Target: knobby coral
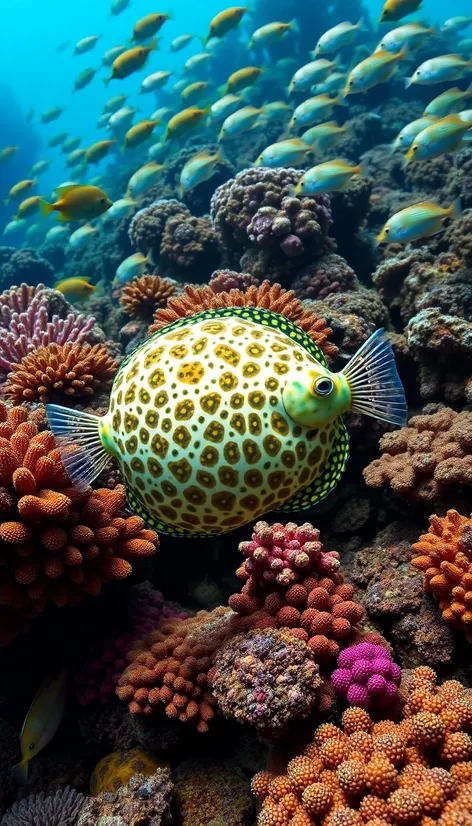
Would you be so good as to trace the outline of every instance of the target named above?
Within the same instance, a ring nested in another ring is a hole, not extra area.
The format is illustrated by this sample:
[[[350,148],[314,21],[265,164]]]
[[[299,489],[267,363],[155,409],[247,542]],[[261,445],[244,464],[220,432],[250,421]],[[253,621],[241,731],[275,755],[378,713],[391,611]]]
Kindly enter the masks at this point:
[[[224,608],[218,608],[209,613],[201,610],[196,616],[186,619],[161,621],[153,631],[137,642],[128,654],[129,665],[119,680],[117,694],[120,699],[128,703],[130,712],[136,715],[151,715],[159,706],[163,706],[168,717],[194,724],[199,732],[206,732],[213,716],[216,700],[211,691],[209,676],[213,655],[230,633],[233,613]]]
[[[225,644],[216,655],[214,667],[211,671],[211,685],[219,705],[225,716],[252,725],[261,732],[272,734],[277,733],[293,720],[306,718],[314,708],[321,683],[318,666],[313,657],[312,651],[288,629],[278,629],[267,628],[238,635]]]
[[[333,551],[325,552],[319,538],[319,532],[309,522],[299,527],[295,523],[269,525],[264,522],[257,522],[251,541],[240,543],[240,550],[248,559],[237,571],[238,576],[246,581],[240,593],[234,594],[229,598],[229,606],[240,616],[237,625],[240,630],[289,627],[311,649],[317,662],[324,664],[336,657],[341,647],[352,641],[354,628],[364,615],[363,607],[353,601],[354,587],[345,583],[339,571],[339,555]]]
[[[149,777],[143,774],[134,774],[126,785],[114,792],[104,792],[95,797],[88,798],[76,822],[76,826],[98,826],[98,824],[106,824],[119,826],[126,824],[145,824],[149,826],[160,826],[168,821],[173,787],[169,768],[159,768]]]
[[[31,795],[14,804],[1,820],[2,826],[76,826],[77,820],[85,802],[84,796],[72,788],[66,788],[58,791],[53,795],[48,796],[42,793]]]
[[[123,288],[120,295],[120,303],[127,315],[133,318],[138,318],[149,322],[158,308],[166,306],[169,299],[175,292],[177,287],[176,283],[171,280],[152,275],[145,275],[136,278]]]
[[[393,662],[392,654],[384,647],[367,642],[363,642],[347,648],[340,652],[337,662],[337,667],[331,676],[331,684],[336,693],[346,698],[350,705],[368,709],[373,706],[378,707],[385,707],[391,704],[396,699],[401,678],[401,668]]]
[[[170,299],[166,308],[157,311],[149,331],[150,335],[178,318],[189,317],[203,310],[246,306],[267,309],[285,316],[302,328],[318,345],[329,359],[334,359],[338,352],[337,347],[329,341],[331,331],[320,316],[306,309],[296,297],[293,291],[286,291],[278,284],[271,285],[266,279],[259,287],[252,285],[245,290],[232,289],[228,292],[214,292],[210,286],[195,288],[187,285],[183,293]]]
[[[451,680],[438,687],[432,669],[422,667],[413,672],[401,722],[385,721],[374,723],[365,709],[351,708],[343,713],[342,729],[330,723],[322,725],[316,730],[312,741],[301,754],[290,761],[284,775],[261,771],[253,780],[252,789],[263,805],[258,818],[258,826],[284,826],[289,823],[298,826],[322,823],[326,826],[384,826],[388,824],[432,826],[436,822],[443,826],[469,824],[472,820],[472,765],[469,761],[472,754],[472,704],[465,688]]]
[[[422,535],[412,547],[414,554],[412,565],[424,575],[425,588],[433,594],[439,602],[443,619],[461,631],[465,631],[467,640],[472,643],[472,519],[462,516],[455,510],[449,510],[444,518],[434,515],[430,517],[430,526],[427,533]]]
[[[111,357],[106,346],[102,344],[95,345],[68,343],[61,345],[53,342],[25,355],[19,363],[11,365],[12,371],[8,374],[5,390],[7,396],[14,404],[20,404],[25,401],[30,402],[46,402],[73,398],[90,397],[100,392],[106,391],[110,388],[117,366]]]
[[[410,419],[407,426],[397,431],[383,435],[379,443],[382,455],[364,469],[364,479],[370,487],[379,488],[388,484],[394,492],[417,502],[434,502],[447,497],[452,490],[455,494],[459,485],[472,486],[472,413],[466,411],[458,413],[449,408],[444,408],[435,413],[415,416]]]
[[[104,581],[123,579],[131,574],[131,561],[145,558],[156,551],[158,540],[154,531],[144,529],[140,517],[122,517],[121,512],[126,502],[124,488],[91,490],[80,493],[71,485],[56,448],[53,434],[47,430],[39,433],[32,416],[25,408],[19,407],[9,410],[2,404],[0,410],[0,605],[22,617],[31,618],[51,603],[61,606],[75,604],[89,595],[98,595]]]

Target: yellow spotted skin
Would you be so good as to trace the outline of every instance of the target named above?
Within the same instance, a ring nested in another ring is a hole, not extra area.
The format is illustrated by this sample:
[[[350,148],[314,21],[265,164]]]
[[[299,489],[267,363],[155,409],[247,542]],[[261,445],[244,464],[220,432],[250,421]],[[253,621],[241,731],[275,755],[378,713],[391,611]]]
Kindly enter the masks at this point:
[[[323,353],[301,329],[280,315],[255,308],[232,308],[204,312],[189,318],[180,319],[150,337],[122,363],[112,389],[110,409],[101,426],[102,441],[121,466],[131,508],[153,527],[165,533],[180,536],[205,536],[226,533],[273,510],[296,510],[305,508],[325,497],[341,478],[348,456],[348,437],[341,417],[316,430],[296,424],[285,411],[281,395],[289,373],[327,366]]]

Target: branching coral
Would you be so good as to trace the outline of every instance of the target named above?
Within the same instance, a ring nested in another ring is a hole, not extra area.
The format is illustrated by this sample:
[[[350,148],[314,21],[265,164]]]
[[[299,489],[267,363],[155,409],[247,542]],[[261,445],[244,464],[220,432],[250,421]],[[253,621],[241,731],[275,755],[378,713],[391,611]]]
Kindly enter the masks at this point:
[[[201,610],[195,617],[182,620],[163,620],[157,625],[156,629],[137,642],[128,654],[129,666],[120,678],[117,690],[118,697],[129,704],[130,713],[137,715],[151,715],[157,707],[163,706],[168,717],[195,725],[199,732],[206,732],[213,715],[216,702],[210,688],[208,675],[213,655],[231,631],[233,615],[228,609],[218,608],[209,613]]]
[[[334,359],[338,350],[329,340],[331,331],[322,318],[315,313],[305,308],[292,291],[286,291],[278,284],[271,285],[269,281],[264,281],[259,287],[249,286],[245,291],[232,289],[228,292],[213,292],[210,286],[195,288],[187,285],[182,294],[170,299],[166,308],[158,311],[149,330],[150,335],[178,318],[188,317],[207,309],[247,306],[264,308],[285,316],[302,328],[318,345],[329,359]]]
[[[312,651],[317,662],[324,664],[336,657],[341,647],[349,643],[353,636],[353,629],[363,616],[364,612],[361,606],[353,601],[354,588],[345,583],[339,571],[339,555],[333,551],[325,552],[319,540],[319,533],[309,522],[299,527],[295,523],[269,525],[264,522],[257,522],[251,541],[240,543],[240,550],[248,558],[237,572],[239,577],[246,580],[241,593],[230,596],[229,605],[240,616],[237,625],[241,630],[289,627]]]
[[[14,404],[20,404],[25,401],[30,402],[46,402],[73,398],[90,397],[100,392],[107,391],[110,387],[118,365],[111,359],[108,348],[101,344],[93,345],[68,343],[61,345],[54,343],[41,347],[23,357],[20,363],[10,365],[12,369],[8,375],[5,390],[7,396]]]
[[[433,594],[439,602],[443,618],[459,630],[465,631],[467,640],[472,643],[472,520],[461,515],[455,510],[449,510],[444,518],[434,515],[430,517],[430,526],[427,533],[422,535],[412,547],[414,554],[412,565],[424,575],[425,588]]]
[[[13,287],[0,295],[0,372],[6,375],[11,369],[13,364],[19,362],[26,355],[53,342],[62,345],[69,343],[84,344],[94,326],[96,320],[91,317],[87,318],[81,314],[68,313],[65,319],[54,313],[50,319],[51,292],[41,284],[34,288],[29,287],[24,283],[17,287]]]
[[[331,676],[331,684],[335,692],[346,699],[350,705],[368,709],[372,707],[379,707],[384,708],[392,704],[396,699],[401,678],[401,668],[393,662],[392,654],[384,647],[363,641],[340,652],[337,661],[337,667]]]
[[[175,292],[177,288],[176,282],[153,275],[144,275],[136,278],[124,287],[120,294],[120,304],[128,316],[135,318],[142,319],[149,322],[158,308],[165,307],[169,299]]]
[[[80,493],[71,486],[50,431],[39,432],[36,425],[26,409],[19,407],[9,410],[0,404],[0,491],[1,511],[0,534],[0,604],[21,617],[31,618],[51,603],[62,606],[75,604],[89,595],[97,595],[106,581],[126,578],[132,572],[131,562],[144,558],[155,552],[157,545],[157,534],[144,528],[140,517],[123,517],[121,513],[126,501],[124,488],[91,490]]]
[[[149,777],[143,774],[137,774],[132,777],[127,784],[115,792],[104,792],[95,797],[88,798],[74,826],[96,826],[100,824],[106,824],[119,826],[126,824],[145,824],[149,826],[160,826],[169,820],[171,799],[173,787],[169,768],[159,768],[154,774]]]
[[[226,824],[226,826],[245,826],[252,821],[253,807],[249,784],[243,772],[235,762],[199,757],[200,758],[187,760],[180,764],[175,773],[175,793],[174,802],[178,823],[182,826],[202,826],[202,824]]]
[[[214,666],[211,671],[211,685],[219,705],[225,716],[253,726],[264,734],[274,734],[280,732],[292,721],[306,718],[313,710],[317,701],[317,693],[321,683],[318,666],[309,647],[289,630],[267,628],[238,635],[225,644],[216,655]]]
[[[390,823],[406,826],[410,824],[433,825],[468,824],[472,819],[472,773],[469,761],[472,754],[472,706],[467,690],[455,681],[448,681],[438,688],[432,670],[424,667],[413,672],[402,722],[385,721],[374,724],[366,710],[351,707],[342,715],[343,729],[325,723],[315,731],[314,738],[301,755],[291,759],[284,775],[265,772],[256,775],[252,784],[253,791],[263,804],[257,821],[260,826],[285,826],[290,823],[302,826],[320,822],[328,826],[385,826]]]
[[[77,820],[85,802],[84,796],[71,787],[57,791],[54,795],[47,796],[43,793],[28,796],[19,802],[15,803],[2,819],[2,826],[76,826]]]
[[[234,263],[246,271],[259,277],[262,271],[273,281],[279,276],[285,276],[333,247],[327,236],[331,222],[329,200],[324,196],[298,198],[290,196],[290,187],[297,183],[302,173],[293,169],[283,169],[249,168],[239,173],[216,190],[211,202],[211,219],[222,244],[234,258]]]
[[[458,413],[449,408],[444,408],[435,413],[412,417],[407,426],[397,431],[383,435],[379,443],[382,455],[364,469],[364,478],[368,486],[378,488],[389,485],[395,493],[421,503],[435,502],[447,497],[451,492],[457,493],[457,485],[472,486],[472,412]]]

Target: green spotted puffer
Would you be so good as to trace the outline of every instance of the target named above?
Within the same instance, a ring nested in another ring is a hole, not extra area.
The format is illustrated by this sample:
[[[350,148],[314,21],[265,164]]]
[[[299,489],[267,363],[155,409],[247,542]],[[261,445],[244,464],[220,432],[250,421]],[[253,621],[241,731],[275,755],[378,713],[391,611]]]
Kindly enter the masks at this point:
[[[209,311],[177,321],[155,333],[122,363],[112,386],[109,412],[102,418],[48,404],[48,416],[73,483],[83,488],[101,471],[110,454],[116,458],[122,472],[131,508],[156,530],[179,536],[201,536],[222,534],[258,518],[269,510],[290,511],[306,508],[325,497],[335,487],[345,468],[349,450],[348,435],[340,414],[350,407],[401,424],[405,418],[405,401],[388,342],[379,330],[341,373],[331,373],[321,350],[301,329],[281,315],[255,308],[231,308]],[[376,358],[380,358],[382,386],[376,379]],[[378,351],[372,360],[372,346]]]

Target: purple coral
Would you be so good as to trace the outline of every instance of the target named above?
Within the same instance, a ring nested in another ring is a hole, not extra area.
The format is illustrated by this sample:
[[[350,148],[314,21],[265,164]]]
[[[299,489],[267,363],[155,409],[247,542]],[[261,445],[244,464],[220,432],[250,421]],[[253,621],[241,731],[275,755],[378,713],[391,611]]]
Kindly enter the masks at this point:
[[[359,284],[354,271],[341,256],[331,253],[310,264],[299,272],[292,286],[299,299],[322,299],[331,293],[340,293],[358,288]]]
[[[374,707],[380,708],[390,705],[396,698],[401,677],[401,667],[392,661],[392,656],[388,650],[382,646],[367,642],[363,642],[342,650],[338,656],[337,667],[331,677],[331,685],[336,694],[345,698],[352,705],[367,709]]]
[[[19,287],[13,287],[0,295],[0,373],[7,374],[11,369],[12,365],[21,361],[24,356],[40,347],[45,346],[52,342],[62,345],[71,342],[79,344],[84,343],[95,323],[94,317],[87,318],[82,314],[75,316],[71,311],[64,320],[55,314],[49,320],[49,293],[45,292],[45,287],[41,284],[34,289],[22,283]]]
[[[293,720],[306,718],[316,705],[321,684],[318,666],[309,647],[287,629],[268,629],[256,630],[232,638],[217,654],[214,667],[210,673],[213,691],[224,715],[241,723],[247,723],[266,733],[278,732]]]
[[[128,630],[108,638],[100,651],[82,663],[74,676],[75,694],[79,705],[86,706],[98,701],[102,705],[107,704],[114,696],[119,679],[128,663],[127,654],[135,641],[140,639],[156,627],[157,622],[162,619],[184,619],[188,614],[172,604],[165,601],[161,592],[146,588],[136,589],[133,600]]]
[[[209,284],[214,293],[230,292],[233,288],[244,292],[250,285],[259,286],[259,280],[246,273],[241,273],[230,270],[222,270],[214,270],[210,279]]]

